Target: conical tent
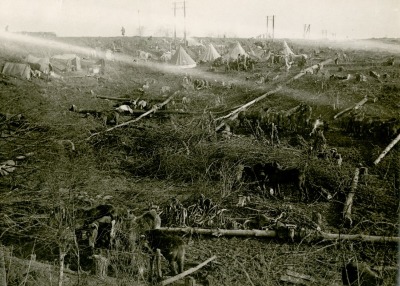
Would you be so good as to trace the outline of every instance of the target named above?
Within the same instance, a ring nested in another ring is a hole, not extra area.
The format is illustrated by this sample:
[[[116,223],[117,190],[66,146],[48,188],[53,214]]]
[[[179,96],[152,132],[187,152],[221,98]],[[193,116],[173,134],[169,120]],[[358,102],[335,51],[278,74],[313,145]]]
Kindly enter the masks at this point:
[[[285,56],[294,55],[293,51],[291,50],[285,40],[283,43],[283,51],[282,51]]]
[[[242,56],[243,55],[245,55],[247,57],[248,55],[238,41],[235,46],[232,50],[230,50],[228,54],[224,55],[224,58],[237,59],[239,54]]]
[[[212,44],[210,43],[207,48],[204,54],[201,59],[201,60],[206,62],[209,61],[213,61],[221,56],[216,50]]]
[[[173,56],[172,55],[170,63],[174,65],[178,66],[182,68],[192,68],[196,66],[196,62],[189,56],[183,48],[184,47],[180,46]]]

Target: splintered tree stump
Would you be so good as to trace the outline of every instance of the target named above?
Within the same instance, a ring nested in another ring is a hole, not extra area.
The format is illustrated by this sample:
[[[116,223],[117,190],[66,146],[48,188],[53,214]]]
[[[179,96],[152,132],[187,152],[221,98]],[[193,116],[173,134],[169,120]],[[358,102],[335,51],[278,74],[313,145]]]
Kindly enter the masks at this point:
[[[95,268],[96,274],[99,278],[103,279],[107,277],[107,270],[109,262],[107,258],[103,256],[99,255],[93,255],[95,262]]]
[[[344,207],[343,216],[346,224],[350,226],[352,226],[352,222],[351,213],[353,202],[354,196],[358,185],[360,169],[356,167],[355,171],[351,187],[350,191],[348,194]]]
[[[157,249],[155,254],[156,256],[156,260],[155,258],[156,264],[156,272],[157,278],[162,278],[162,274],[161,261],[161,250],[159,249]]]
[[[7,282],[6,277],[7,276],[6,269],[4,254],[3,247],[4,246],[0,245],[0,286],[7,286]]]

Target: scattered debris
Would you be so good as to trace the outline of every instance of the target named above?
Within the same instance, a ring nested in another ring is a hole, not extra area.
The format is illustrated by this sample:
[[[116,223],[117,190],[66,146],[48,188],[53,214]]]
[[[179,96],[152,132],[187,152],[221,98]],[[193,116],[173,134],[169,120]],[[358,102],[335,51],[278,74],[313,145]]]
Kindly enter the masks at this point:
[[[308,275],[303,274],[287,269],[285,274],[284,274],[280,277],[280,281],[294,284],[303,285],[308,285],[312,282],[315,283],[315,279]]]
[[[381,78],[380,77],[380,76],[377,72],[373,71],[371,71],[370,70],[369,75],[377,79]]]
[[[17,164],[16,163],[14,160],[8,160],[1,163],[0,164],[0,175],[5,176],[6,176],[15,171],[16,169]]]
[[[367,77],[365,75],[361,74],[356,74],[356,81],[362,82],[366,82],[367,81]]]

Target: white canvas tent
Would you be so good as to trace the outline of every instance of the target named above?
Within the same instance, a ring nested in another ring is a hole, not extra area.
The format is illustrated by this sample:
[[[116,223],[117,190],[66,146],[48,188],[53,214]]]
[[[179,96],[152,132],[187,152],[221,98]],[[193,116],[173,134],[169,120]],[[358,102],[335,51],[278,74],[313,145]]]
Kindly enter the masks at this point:
[[[238,41],[235,46],[225,55],[224,56],[225,59],[237,59],[239,54],[241,55],[245,55],[247,57],[248,55]]]
[[[28,81],[31,77],[31,69],[29,65],[28,64],[14,63],[10,62],[6,62],[3,68],[2,73],[6,75],[17,77],[24,79],[28,79]]]
[[[50,71],[50,59],[48,58],[38,58],[32,55],[28,55],[25,59],[26,62],[29,63],[32,69],[37,69],[42,72],[48,74]]]
[[[212,44],[210,43],[207,47],[207,48],[201,59],[202,61],[209,62],[213,61],[221,56],[216,50]]]
[[[58,70],[61,71],[77,71],[81,70],[81,64],[80,59],[77,55],[73,54],[65,54],[61,55],[56,55],[52,57],[51,56],[50,62],[53,68]]]
[[[196,67],[196,63],[186,52],[182,46],[180,46],[173,56],[172,55],[170,63],[174,65],[178,66],[182,68],[192,68]]]

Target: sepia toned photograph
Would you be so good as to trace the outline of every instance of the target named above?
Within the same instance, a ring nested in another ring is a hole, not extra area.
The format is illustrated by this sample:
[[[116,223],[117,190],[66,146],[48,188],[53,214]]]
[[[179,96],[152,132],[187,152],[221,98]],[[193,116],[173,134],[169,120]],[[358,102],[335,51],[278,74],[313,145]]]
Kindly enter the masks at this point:
[[[149,285],[214,286],[291,286],[390,286],[400,284],[400,0],[32,0],[0,0],[0,286],[145,286]]]

